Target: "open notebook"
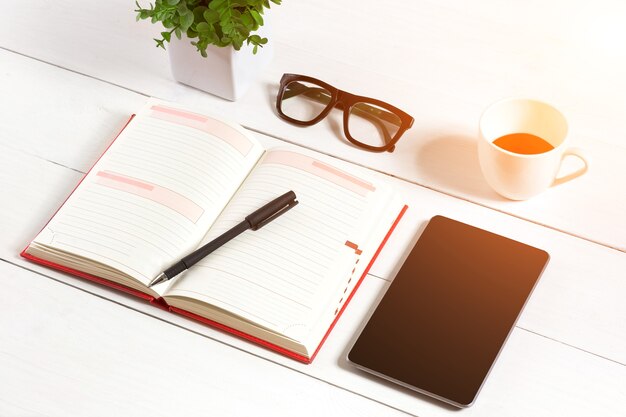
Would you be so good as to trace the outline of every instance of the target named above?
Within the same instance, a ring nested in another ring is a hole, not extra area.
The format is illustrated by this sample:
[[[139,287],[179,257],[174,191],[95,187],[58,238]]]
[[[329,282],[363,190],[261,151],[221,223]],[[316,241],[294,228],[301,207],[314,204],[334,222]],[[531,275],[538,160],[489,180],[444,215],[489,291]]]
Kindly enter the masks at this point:
[[[407,207],[394,203],[389,188],[348,172],[347,163],[339,167],[316,154],[293,147],[265,150],[261,144],[240,126],[187,110],[173,104],[151,100],[127,125],[53,217],[22,253],[26,258],[141,296],[162,307],[230,331],[305,362],[310,362]],[[150,280],[185,255],[229,229],[253,211],[289,190],[295,191],[300,204],[258,231],[246,232],[224,245],[186,272],[168,282],[149,288]]]

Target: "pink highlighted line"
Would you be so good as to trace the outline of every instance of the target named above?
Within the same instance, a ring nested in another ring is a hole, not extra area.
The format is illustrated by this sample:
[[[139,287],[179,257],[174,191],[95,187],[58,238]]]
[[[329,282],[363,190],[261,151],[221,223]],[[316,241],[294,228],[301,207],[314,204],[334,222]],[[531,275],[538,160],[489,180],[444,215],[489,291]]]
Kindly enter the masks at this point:
[[[167,188],[155,184],[149,183],[121,174],[108,171],[99,171],[96,175],[96,183],[103,186],[122,191],[156,202],[175,211],[188,219],[194,223],[200,218],[204,211],[201,207],[189,199]]]
[[[207,117],[201,115],[172,108],[163,106],[152,106],[150,110],[161,112],[180,117],[198,121],[203,122],[207,121]]]
[[[244,156],[246,156],[252,148],[253,144],[244,134],[228,124],[212,118],[194,113],[159,105],[151,106],[151,117],[196,129],[203,131],[222,140],[234,148]]]
[[[154,189],[154,186],[131,178],[115,174],[105,171],[99,171],[96,175],[100,177],[105,178],[127,184],[137,187],[145,189],[150,191]]]
[[[363,180],[359,179],[344,172],[315,160],[312,163],[313,166],[321,169],[341,178],[346,181],[352,182],[356,185],[369,191],[375,191],[375,187],[370,183]]]
[[[325,164],[315,159],[298,153],[287,151],[272,151],[267,153],[263,163],[275,163],[300,169],[330,181],[335,184],[354,192],[364,197],[369,192],[375,191],[375,187],[370,183],[340,170]]]

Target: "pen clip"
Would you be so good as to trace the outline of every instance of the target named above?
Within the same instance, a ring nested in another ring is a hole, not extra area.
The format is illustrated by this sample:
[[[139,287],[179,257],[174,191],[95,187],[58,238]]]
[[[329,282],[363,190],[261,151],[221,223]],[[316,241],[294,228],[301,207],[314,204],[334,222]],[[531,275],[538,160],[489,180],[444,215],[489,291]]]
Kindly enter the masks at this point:
[[[297,205],[296,194],[292,191],[290,191],[272,201],[250,215],[246,217],[246,221],[249,223],[252,230],[257,230],[275,219]]]
[[[257,230],[274,220],[274,219],[278,217],[297,205],[299,201],[295,200],[290,202],[289,202],[287,206],[283,207],[283,208],[266,219],[261,221],[257,224],[255,228],[252,228],[252,230]]]

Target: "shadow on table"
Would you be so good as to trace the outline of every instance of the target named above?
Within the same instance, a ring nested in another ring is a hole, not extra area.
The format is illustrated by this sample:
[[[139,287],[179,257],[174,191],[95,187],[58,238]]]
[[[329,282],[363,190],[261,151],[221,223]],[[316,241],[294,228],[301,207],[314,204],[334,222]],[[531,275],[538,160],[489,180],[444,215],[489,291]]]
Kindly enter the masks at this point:
[[[417,154],[417,163],[420,169],[424,173],[426,178],[432,178],[435,184],[441,187],[444,191],[449,190],[451,194],[465,196],[470,198],[477,197],[494,201],[506,201],[490,188],[483,176],[479,164],[476,139],[468,135],[451,134],[436,136],[421,146]]]

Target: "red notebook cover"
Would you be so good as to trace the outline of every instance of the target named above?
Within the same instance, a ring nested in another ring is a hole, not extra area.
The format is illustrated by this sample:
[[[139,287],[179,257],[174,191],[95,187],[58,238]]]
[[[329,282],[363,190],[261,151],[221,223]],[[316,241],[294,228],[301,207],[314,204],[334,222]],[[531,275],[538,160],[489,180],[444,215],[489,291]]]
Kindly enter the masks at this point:
[[[179,314],[251,341],[272,350],[291,358],[307,364],[312,362],[348,304],[357,290],[392,233],[408,208],[405,204],[381,243],[352,291],[339,311],[313,355],[309,358],[248,334],[190,312],[168,305],[164,300],[112,281],[48,261],[26,253],[28,246],[19,254],[30,261],[97,283],[101,284],[146,300],[156,307]],[[98,162],[136,115],[132,115],[115,138],[98,159],[94,165]],[[84,176],[74,189],[52,216],[56,214],[83,181]],[[92,170],[93,166],[86,175]],[[48,224],[50,219],[43,228]]]

